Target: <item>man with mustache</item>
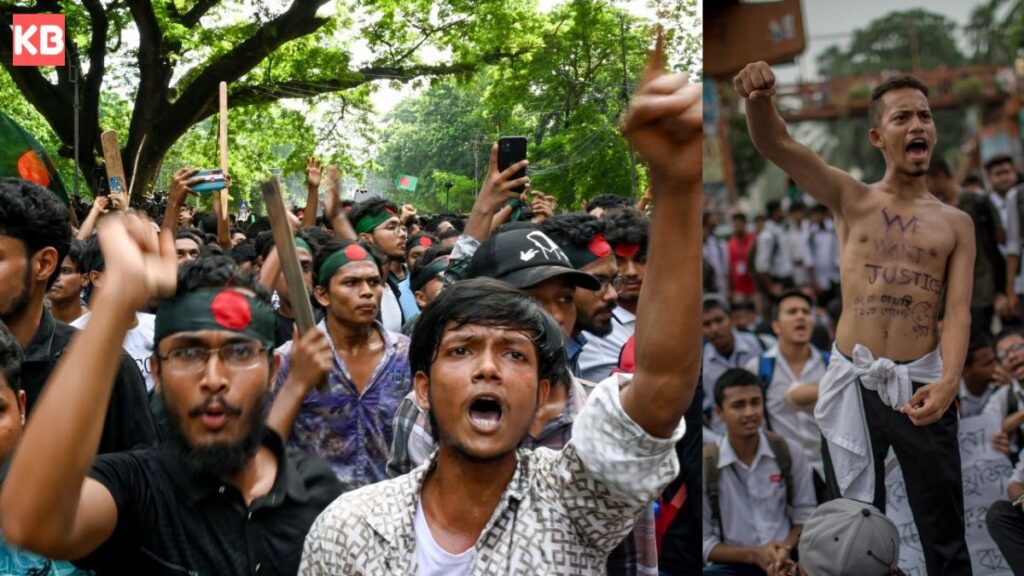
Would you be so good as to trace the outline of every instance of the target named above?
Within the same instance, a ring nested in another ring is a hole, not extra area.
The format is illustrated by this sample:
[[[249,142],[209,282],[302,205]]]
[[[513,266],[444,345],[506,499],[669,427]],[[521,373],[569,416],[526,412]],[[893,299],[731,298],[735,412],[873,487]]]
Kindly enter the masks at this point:
[[[582,352],[589,343],[584,331],[599,337],[609,336],[612,330],[612,315],[623,280],[618,273],[618,266],[610,244],[605,237],[606,226],[605,222],[593,216],[579,213],[566,213],[550,217],[541,224],[540,229],[562,248],[573,268],[595,277],[600,284],[598,291],[579,287],[575,292],[576,319],[571,335],[567,343],[567,352],[571,373],[578,378],[582,376],[580,360]],[[609,374],[605,374],[594,382],[599,381]]]
[[[891,446],[899,460],[929,575],[971,575],[971,564],[965,540],[964,506],[956,404],[971,326],[970,308],[976,247],[973,222],[967,214],[938,200],[928,190],[926,176],[938,136],[928,99],[928,87],[911,75],[894,75],[873,88],[869,102],[870,142],[882,155],[886,167],[883,179],[869,185],[826,163],[808,147],[794,140],[774,105],[775,75],[764,61],[747,65],[734,79],[734,88],[744,100],[750,138],[761,155],[784,170],[797,185],[833,212],[839,244],[842,308],[828,372],[821,382],[815,416],[826,442],[824,461],[830,496],[861,500],[885,511],[884,460]],[[937,322],[940,307],[944,312],[941,336]]]
[[[384,265],[370,245],[350,240],[331,240],[317,251],[315,261],[315,297],[326,310],[326,317],[316,327],[327,336],[327,353],[332,359],[325,390],[311,390],[310,386],[288,381],[291,371],[302,366],[292,355],[292,345],[288,342],[278,350],[283,358],[274,393],[289,417],[283,429],[291,429],[290,444],[320,456],[329,462],[346,491],[387,479],[386,466],[393,433],[392,420],[402,399],[411,389],[411,375],[408,362],[409,337],[387,330],[377,318],[383,292],[387,290]]]
[[[100,221],[100,241],[106,265],[106,280],[120,289],[99,295],[89,325],[64,354],[22,438],[0,494],[3,534],[12,543],[53,558],[69,559],[101,573],[294,574],[297,570],[303,537],[318,514],[341,490],[329,467],[315,458],[283,446],[280,425],[265,427],[263,413],[273,372],[279,362],[270,350],[275,327],[268,293],[226,257],[208,257],[177,270],[173,236],[165,229],[158,242],[154,229],[133,215],[115,216]],[[157,309],[151,367],[166,402],[171,434],[161,447],[96,457],[104,409],[109,399],[121,344],[137,310],[157,296],[168,296]],[[294,355],[305,354],[300,369],[291,371],[291,380],[316,381],[322,378],[328,361],[322,355],[323,336],[313,330],[297,342]],[[271,422],[282,422],[272,409]]]

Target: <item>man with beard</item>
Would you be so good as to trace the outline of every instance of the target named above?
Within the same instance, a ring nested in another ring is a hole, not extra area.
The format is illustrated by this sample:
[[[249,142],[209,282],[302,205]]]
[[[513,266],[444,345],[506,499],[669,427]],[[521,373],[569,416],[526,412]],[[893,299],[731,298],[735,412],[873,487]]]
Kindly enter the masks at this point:
[[[881,181],[869,185],[824,162],[816,153],[793,138],[772,102],[776,76],[765,62],[748,64],[734,79],[735,91],[745,100],[748,130],[759,153],[785,171],[796,184],[833,212],[839,241],[842,308],[828,372],[821,382],[815,416],[826,442],[824,460],[830,495],[871,502],[882,511],[885,507],[884,461],[891,446],[899,460],[929,574],[971,574],[971,564],[965,540],[963,487],[955,405],[970,332],[970,307],[975,250],[974,225],[967,214],[938,200],[927,190],[926,175],[938,134],[928,102],[928,89],[917,77],[895,75],[873,88],[868,109],[870,142],[882,155],[887,169]],[[941,336],[936,318],[941,307],[944,311]]]
[[[294,358],[291,343],[278,350],[283,359],[274,391],[289,417],[282,429],[291,429],[290,444],[322,457],[329,462],[346,491],[386,479],[386,467],[392,435],[392,420],[399,404],[411,388],[411,374],[408,363],[408,337],[387,330],[377,319],[382,293],[388,290],[384,284],[382,264],[369,246],[355,241],[331,240],[317,252],[315,297],[328,313],[316,328],[327,335],[328,352],[333,360],[325,389],[312,391],[298,383],[289,384],[291,370],[303,368],[299,358]]]
[[[347,215],[354,231],[359,239],[372,245],[387,259],[385,285],[380,304],[381,321],[385,329],[396,333],[400,331],[405,319],[399,300],[398,284],[406,276],[405,261],[407,232],[399,217],[398,209],[392,202],[379,198],[375,198],[356,204]]]
[[[72,239],[68,253],[61,264],[59,274],[53,285],[47,293],[46,298],[51,313],[56,320],[63,323],[69,324],[88,312],[87,308],[82,304],[82,290],[85,284],[85,275],[80,268],[83,246],[80,240]]]
[[[0,178],[0,317],[26,352],[22,366],[22,387],[26,394],[27,410],[30,416],[48,378],[77,331],[72,327],[56,321],[44,304],[44,297],[58,276],[58,265],[66,256],[72,238],[68,208],[49,190],[23,180]],[[144,381],[133,360],[122,352],[119,344],[114,351],[121,354],[113,360],[113,367],[118,369],[113,391],[106,409],[99,449],[99,453],[114,452],[155,444],[158,434],[149,411]]]
[[[609,374],[591,374],[592,378],[587,378],[581,373],[580,356],[588,344],[588,338],[584,332],[600,337],[608,336],[612,330],[612,313],[616,306],[617,290],[622,287],[622,280],[618,273],[618,267],[610,245],[605,237],[605,222],[595,217],[580,213],[567,213],[550,217],[539,227],[563,249],[574,269],[590,274],[600,282],[600,288],[596,290],[578,289],[575,294],[576,320],[572,333],[567,343],[567,352],[571,373],[577,377],[583,377],[595,383],[605,378]]]
[[[4,535],[13,543],[51,557],[69,559],[101,573],[295,574],[302,540],[313,520],[341,490],[329,467],[304,453],[285,449],[278,433],[263,425],[264,402],[278,361],[272,353],[273,317],[267,292],[225,257],[211,257],[183,267],[179,276],[171,233],[166,229],[158,240],[152,227],[132,215],[108,217],[99,224],[107,281],[121,289],[100,295],[87,329],[73,342],[48,384],[52,389],[37,406],[40,417],[30,420],[0,494]],[[110,395],[119,349],[136,311],[154,297],[172,295],[158,307],[152,370],[167,404],[171,434],[163,446],[95,457],[102,424],[99,414]],[[296,345],[308,353],[304,371],[292,371],[292,378],[316,381],[323,376],[324,361],[315,351],[323,344],[313,332]]]

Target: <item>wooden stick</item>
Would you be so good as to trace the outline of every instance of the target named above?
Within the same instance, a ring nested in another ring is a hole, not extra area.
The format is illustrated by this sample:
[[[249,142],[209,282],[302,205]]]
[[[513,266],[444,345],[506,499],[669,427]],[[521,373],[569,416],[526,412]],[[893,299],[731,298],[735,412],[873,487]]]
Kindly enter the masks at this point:
[[[126,182],[118,140],[118,133],[113,130],[106,130],[101,135],[101,142],[108,181],[111,195],[118,194],[125,199],[125,209],[127,209],[130,198],[127,198],[127,191]]]
[[[287,211],[281,194],[279,181],[276,176],[261,185],[261,190],[265,203],[280,264],[291,298],[291,305],[300,337],[315,326],[313,312],[305,286],[295,246],[294,238],[288,222]],[[317,387],[322,391],[328,391],[326,380]]]
[[[220,167],[225,176],[228,174],[228,149],[227,132],[228,126],[227,82],[220,82],[219,87],[219,122],[220,126],[219,133]],[[228,205],[228,190],[226,186],[220,191],[221,214],[222,218],[229,220]]]

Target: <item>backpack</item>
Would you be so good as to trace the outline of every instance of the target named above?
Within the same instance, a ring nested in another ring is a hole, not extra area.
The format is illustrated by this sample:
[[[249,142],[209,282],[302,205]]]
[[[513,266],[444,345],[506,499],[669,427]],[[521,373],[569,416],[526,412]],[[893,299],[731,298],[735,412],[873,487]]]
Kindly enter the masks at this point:
[[[702,461],[703,481],[706,494],[708,498],[712,514],[712,520],[718,523],[721,538],[724,539],[725,532],[722,523],[720,504],[720,471],[718,466],[719,454],[718,445],[714,443],[707,443],[703,445]],[[788,506],[793,506],[792,458],[788,444],[782,436],[772,431],[764,431],[771,450],[781,471],[786,491],[786,501]]]
[[[758,371],[757,375],[763,389],[765,399],[767,396],[767,390],[771,383],[775,368],[777,358],[764,354],[759,355]],[[830,361],[830,351],[818,351],[827,369]],[[771,422],[767,410],[765,410],[764,415],[766,427],[770,430],[772,429]]]

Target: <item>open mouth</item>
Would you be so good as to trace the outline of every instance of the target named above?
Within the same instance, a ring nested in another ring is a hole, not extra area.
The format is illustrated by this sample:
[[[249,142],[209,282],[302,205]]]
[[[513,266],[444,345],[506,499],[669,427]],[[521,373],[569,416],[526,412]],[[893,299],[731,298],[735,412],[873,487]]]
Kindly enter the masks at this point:
[[[502,407],[500,402],[495,397],[485,396],[476,399],[471,403],[469,411],[469,418],[472,425],[476,430],[482,433],[491,433],[497,430],[500,424],[502,417]]]
[[[201,420],[205,427],[212,430],[219,430],[226,424],[228,416],[222,405],[210,405],[201,413]]]
[[[906,150],[910,157],[915,160],[926,160],[929,149],[927,141],[923,138],[915,138],[907,145]]]

